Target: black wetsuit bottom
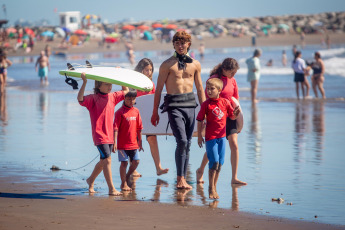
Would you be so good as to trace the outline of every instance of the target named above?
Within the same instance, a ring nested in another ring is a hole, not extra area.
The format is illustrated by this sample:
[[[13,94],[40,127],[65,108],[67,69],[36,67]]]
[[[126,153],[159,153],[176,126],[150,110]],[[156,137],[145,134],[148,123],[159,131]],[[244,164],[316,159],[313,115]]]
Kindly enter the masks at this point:
[[[175,161],[176,162],[177,176],[182,176],[186,177],[187,169],[188,168],[191,142],[192,137],[194,129],[195,121],[195,108],[186,108],[176,107],[174,108],[170,107],[167,111],[170,124],[173,134],[176,140]]]

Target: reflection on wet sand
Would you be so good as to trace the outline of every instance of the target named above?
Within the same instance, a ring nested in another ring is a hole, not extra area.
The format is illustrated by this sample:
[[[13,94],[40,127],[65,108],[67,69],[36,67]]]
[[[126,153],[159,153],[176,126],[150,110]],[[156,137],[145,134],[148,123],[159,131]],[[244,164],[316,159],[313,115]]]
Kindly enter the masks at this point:
[[[159,200],[160,202],[161,187],[164,186],[162,187],[167,187],[169,186],[168,182],[164,181],[166,180],[157,179],[152,201],[158,202]]]
[[[296,103],[295,108],[295,125],[294,140],[295,158],[295,162],[300,162],[303,157],[303,155],[305,155],[308,136],[307,135],[310,131],[309,117],[310,111],[309,103],[303,101],[301,102]]]
[[[322,159],[322,155],[324,148],[325,125],[324,118],[324,108],[325,102],[322,100],[318,100],[313,102],[313,114],[312,118],[313,132],[315,147],[314,147],[316,154],[316,160],[321,161]]]
[[[251,108],[251,119],[249,125],[249,130],[247,142],[248,146],[248,154],[249,152],[248,158],[251,163],[257,167],[261,164],[261,159],[262,157],[261,150],[262,134],[260,125],[258,117],[258,109],[256,105],[257,104],[253,104]]]
[[[234,211],[238,211],[239,209],[239,205],[238,192],[238,188],[242,187],[243,186],[245,185],[235,184],[230,185],[232,186],[232,202],[231,209]]]
[[[7,126],[8,122],[8,116],[7,107],[6,94],[6,90],[3,91],[5,92],[0,93],[0,114],[1,126]]]

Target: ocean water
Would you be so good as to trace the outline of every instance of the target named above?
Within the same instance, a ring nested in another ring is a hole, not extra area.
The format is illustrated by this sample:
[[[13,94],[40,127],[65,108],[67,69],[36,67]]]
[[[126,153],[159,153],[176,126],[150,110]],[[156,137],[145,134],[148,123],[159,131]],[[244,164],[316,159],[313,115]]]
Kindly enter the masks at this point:
[[[230,150],[227,145],[225,162],[217,186],[220,199],[216,201],[208,199],[208,177],[205,169],[205,185],[196,185],[195,171],[199,166],[205,150],[198,147],[196,137],[192,143],[189,169],[187,178],[194,188],[190,191],[175,190],[176,176],[174,155],[175,141],[171,136],[159,136],[158,140],[162,165],[170,169],[169,173],[158,177],[155,173],[155,169],[148,145],[144,138],[144,149],[138,171],[144,176],[136,180],[136,190],[113,200],[141,200],[149,202],[176,203],[182,205],[200,205],[286,218],[334,224],[345,225],[345,215],[343,209],[345,207],[344,152],[342,148],[345,134],[345,122],[343,118],[345,113],[345,45],[335,46],[328,50],[320,46],[305,46],[302,50],[303,58],[311,61],[315,51],[320,50],[326,66],[325,82],[326,100],[296,100],[293,72],[290,67],[283,67],[280,61],[282,50],[286,50],[290,64],[292,59],[291,47],[261,47],[263,53],[261,61],[263,67],[258,92],[259,103],[253,108],[250,102],[249,84],[246,80],[246,72],[245,59],[252,56],[253,47],[214,49],[206,49],[205,59],[201,62],[203,83],[207,80],[210,70],[228,56],[238,59],[241,68],[235,76],[240,90],[240,100],[244,116],[244,127],[238,138],[240,155],[238,173],[238,178],[247,182],[248,186],[231,186]],[[110,53],[77,54],[68,54],[64,57],[51,56],[50,85],[41,87],[34,66],[37,57],[10,57],[14,64],[8,70],[9,85],[5,94],[1,96],[0,147],[1,167],[29,168],[45,175],[75,181],[76,188],[75,194],[88,195],[85,179],[90,175],[98,158],[98,152],[93,145],[88,111],[77,103],[77,92],[64,82],[64,77],[59,75],[58,71],[65,68],[67,62],[74,64],[84,64],[86,59],[95,65],[131,67],[124,53]],[[152,59],[155,69],[153,81],[156,81],[160,64],[171,55],[172,51],[135,52],[137,61],[144,57]],[[95,183],[97,192],[96,196],[107,196],[107,187],[104,177],[100,174]],[[112,168],[115,187],[119,189],[120,184],[118,156],[113,155]],[[49,171],[53,164],[63,169],[78,169],[70,171]],[[263,66],[270,58],[275,62],[271,68]],[[272,202],[272,198],[284,198],[284,203]],[[88,81],[87,94],[92,92],[92,81]],[[120,86],[114,86],[112,90],[119,90]],[[142,112],[151,113],[152,108]]]

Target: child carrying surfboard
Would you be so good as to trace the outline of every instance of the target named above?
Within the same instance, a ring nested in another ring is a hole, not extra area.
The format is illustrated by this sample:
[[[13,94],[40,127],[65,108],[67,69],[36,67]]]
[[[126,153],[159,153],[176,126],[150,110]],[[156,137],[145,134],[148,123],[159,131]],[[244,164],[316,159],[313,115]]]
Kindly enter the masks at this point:
[[[115,153],[118,149],[118,158],[121,163],[120,167],[121,187],[122,191],[131,191],[134,187],[130,181],[130,177],[137,167],[138,167],[140,158],[138,150],[140,151],[143,150],[142,146],[142,142],[141,131],[143,128],[141,117],[138,109],[132,106],[135,104],[137,93],[136,91],[129,91],[125,96],[124,102],[122,107],[116,111],[115,115],[114,126],[114,143],[112,151]],[[129,168],[127,172],[128,160],[130,158],[131,163]]]
[[[96,164],[92,173],[86,181],[89,186],[89,193],[95,193],[94,186],[95,178],[103,171],[109,190],[109,195],[118,196],[123,194],[116,190],[113,184],[111,168],[111,153],[113,148],[114,142],[113,122],[114,118],[114,112],[116,104],[123,100],[125,95],[128,91],[128,87],[122,87],[122,91],[112,92],[112,84],[98,81],[95,81],[94,93],[86,96],[84,94],[87,80],[84,72],[81,76],[83,83],[79,91],[77,99],[78,99],[80,105],[85,107],[89,110],[91,122],[93,141],[100,154],[100,161]]]

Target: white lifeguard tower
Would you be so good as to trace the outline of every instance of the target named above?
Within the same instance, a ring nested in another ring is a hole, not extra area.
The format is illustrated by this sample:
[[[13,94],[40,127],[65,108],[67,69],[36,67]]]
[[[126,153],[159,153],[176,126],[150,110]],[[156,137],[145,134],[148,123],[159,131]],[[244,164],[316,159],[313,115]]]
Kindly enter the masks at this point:
[[[59,13],[60,21],[60,27],[65,27],[71,30],[72,31],[74,31],[80,28],[81,24],[81,15],[80,11],[69,11],[67,12],[61,12]]]

